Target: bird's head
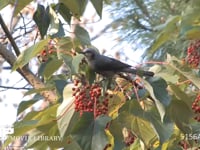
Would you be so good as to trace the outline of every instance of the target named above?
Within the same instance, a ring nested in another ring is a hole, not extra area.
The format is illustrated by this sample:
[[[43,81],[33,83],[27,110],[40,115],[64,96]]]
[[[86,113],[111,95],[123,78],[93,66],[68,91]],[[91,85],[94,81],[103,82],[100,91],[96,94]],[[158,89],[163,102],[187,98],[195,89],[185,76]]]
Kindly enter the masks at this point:
[[[83,51],[79,53],[83,54],[88,60],[94,60],[97,56],[98,58],[99,53],[95,50],[91,48],[88,48]]]

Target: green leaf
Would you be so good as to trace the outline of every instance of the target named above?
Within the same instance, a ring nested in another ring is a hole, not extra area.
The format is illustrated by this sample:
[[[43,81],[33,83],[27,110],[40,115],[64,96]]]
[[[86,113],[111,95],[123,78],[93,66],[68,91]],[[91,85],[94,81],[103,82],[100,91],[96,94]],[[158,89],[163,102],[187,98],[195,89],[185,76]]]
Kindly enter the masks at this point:
[[[194,6],[189,5],[188,6],[184,12],[181,23],[180,27],[181,27],[180,31],[180,35],[187,39],[199,39],[199,36],[198,36],[200,32],[200,23],[199,19],[200,17],[199,12],[200,14],[200,9],[199,5],[192,5]]]
[[[47,63],[45,63],[44,69],[42,74],[46,80],[50,78],[54,72],[55,72],[60,68],[63,63],[62,60],[56,59],[58,58],[52,58],[52,57],[48,59]]]
[[[161,118],[161,120],[162,122],[165,114],[165,107],[169,104],[170,100],[169,96],[166,90],[166,83],[163,79],[155,77],[157,78],[153,79],[149,79],[150,81],[150,83],[145,80],[143,81],[146,89],[149,91],[150,95],[154,100],[159,113]],[[159,90],[161,90],[161,94],[162,93],[165,95],[161,95]]]
[[[150,54],[154,54],[158,49],[159,47],[168,41],[171,40],[175,39],[178,35],[178,28],[177,23],[180,21],[181,17],[179,16],[172,16],[174,17],[170,17],[166,22],[165,27],[161,32],[156,38],[156,39],[153,44],[152,46],[151,44],[150,51],[149,49]]]
[[[106,116],[100,116],[94,120],[93,115],[92,113],[84,113],[80,120],[77,123],[72,132],[72,136],[77,142],[83,150],[94,150],[92,149],[100,150],[104,149],[108,141],[107,137],[104,130],[106,125],[109,120],[110,122],[110,118]]]
[[[170,102],[170,98],[167,90],[167,86],[168,86],[165,80],[159,77],[154,77],[152,78],[148,78],[147,80],[151,85],[153,89],[154,94],[157,100],[158,99],[164,106],[168,106]]]
[[[19,105],[17,111],[17,115],[18,115],[25,110],[31,106],[39,100],[32,99],[34,100],[22,101]]]
[[[45,10],[44,6],[39,4],[38,5],[37,9],[33,16],[33,19],[37,25],[41,35],[42,40],[46,34],[49,27],[50,21],[49,13],[48,10]]]
[[[31,0],[19,0],[21,1],[8,0],[9,2],[9,4],[14,5],[15,8],[16,6],[14,13],[15,16],[26,6],[31,2],[33,1]],[[1,5],[1,0],[0,3]]]
[[[54,10],[53,10],[51,6],[48,6],[47,9],[49,13],[50,23],[50,27],[49,31],[50,35],[54,35],[54,34],[58,33],[59,29],[59,23],[60,25],[59,21],[60,23],[58,16]]]
[[[62,58],[65,64],[68,68],[69,72],[70,75],[74,75],[76,72],[74,66],[72,65],[72,61],[73,59],[71,55],[61,55]]]
[[[84,56],[80,54],[76,55],[74,58],[73,56],[72,65],[76,74],[77,73],[79,72],[79,65],[81,62]]]
[[[124,138],[123,139],[122,129],[123,127],[121,123],[118,119],[117,117],[116,119],[112,120],[110,124],[109,130],[114,138],[114,150],[119,150],[117,149],[121,150],[124,146],[125,148],[125,143],[123,142]]]
[[[179,100],[174,96],[173,95],[172,100],[170,104],[167,108],[166,111],[166,113],[167,117],[169,115],[176,124],[177,127],[185,133],[189,133],[191,132],[191,128],[189,124],[189,120],[192,119],[193,115],[193,112],[192,112],[190,107],[183,101],[181,100]]]
[[[9,0],[0,0],[0,5],[1,3],[0,7],[0,10],[9,4]]]
[[[158,115],[157,110],[156,112],[154,108],[153,110],[152,110],[148,112],[146,112],[145,117],[152,125],[157,134],[158,138],[159,138],[160,144],[161,145],[170,138],[173,132],[174,127],[174,123],[170,122],[161,122],[160,116]]]
[[[87,2],[87,0],[80,0],[82,1],[78,0],[72,0],[74,1],[68,0],[59,0],[60,3],[62,3],[69,8],[72,13],[75,17],[79,19],[80,17],[83,13],[85,9]]]
[[[49,39],[44,39],[46,40],[41,40],[41,41],[35,44],[22,52],[18,57],[12,69],[12,71],[14,71],[18,68],[20,67],[20,68],[22,67],[26,64],[34,57],[43,50],[46,45],[48,44]]]
[[[102,14],[103,4],[103,0],[91,0],[91,2],[93,5],[96,11],[100,18],[102,18]]]
[[[198,76],[193,74],[191,68],[186,67],[180,64],[181,63],[179,59],[173,56],[170,56],[168,53],[167,58],[168,66],[172,69],[176,71],[180,74],[182,75],[187,79],[191,81],[194,85],[200,89],[200,81]]]
[[[129,124],[131,131],[140,139],[143,141],[145,146],[148,147],[150,146],[151,142],[156,136],[155,132],[154,131],[149,122],[143,119],[127,113],[128,112],[124,112],[120,114],[119,118],[120,122],[126,124],[124,123]]]
[[[169,87],[170,90],[171,88],[171,93],[173,93],[174,97],[175,95],[177,99],[182,101],[186,104],[187,104],[190,109],[194,100],[193,98],[188,96],[185,92],[186,91],[183,91],[179,88],[181,87],[175,84],[170,84]]]
[[[72,85],[70,84],[66,86],[65,87],[63,91],[63,99],[64,99],[62,103],[58,108],[57,113],[57,118],[59,118],[57,122],[58,122],[58,128],[60,132],[61,137],[63,138],[66,133],[66,132],[70,132],[68,131],[67,130],[71,128],[70,125],[70,123],[75,123],[75,122],[74,118],[78,119],[79,115],[77,116],[76,112],[75,114],[74,103],[74,99],[71,94],[72,92]]]
[[[67,7],[62,3],[59,3],[52,8],[56,10],[57,10],[60,14],[70,26],[71,23],[71,19],[72,15],[69,8]]]
[[[78,25],[76,25],[75,30],[74,32],[76,37],[80,42],[82,46],[84,46],[91,45],[89,33],[82,27]]]

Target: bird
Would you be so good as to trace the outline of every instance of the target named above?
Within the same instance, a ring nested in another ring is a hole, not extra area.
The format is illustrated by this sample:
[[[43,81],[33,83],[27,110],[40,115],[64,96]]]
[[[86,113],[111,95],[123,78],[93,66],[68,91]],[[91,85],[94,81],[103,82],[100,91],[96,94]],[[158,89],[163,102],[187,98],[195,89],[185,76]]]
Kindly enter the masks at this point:
[[[130,65],[122,62],[116,59],[106,56],[100,54],[93,48],[87,48],[80,52],[80,53],[84,55],[88,64],[89,68],[95,72],[104,76],[110,77],[116,74],[123,73],[129,73],[136,74],[138,75],[151,77],[154,76],[154,73],[150,71],[146,71],[137,69],[135,69]]]

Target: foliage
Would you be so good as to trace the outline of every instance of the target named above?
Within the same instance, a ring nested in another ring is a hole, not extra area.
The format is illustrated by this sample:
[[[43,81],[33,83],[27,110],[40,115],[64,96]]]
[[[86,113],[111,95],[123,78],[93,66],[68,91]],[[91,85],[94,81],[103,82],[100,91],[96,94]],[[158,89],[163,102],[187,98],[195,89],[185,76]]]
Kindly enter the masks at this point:
[[[51,104],[43,110],[29,112],[21,119],[14,123],[15,132],[9,136],[4,144],[4,148],[12,142],[14,136],[22,136],[29,133],[29,139],[26,146],[28,148],[45,149],[49,148],[54,149],[62,147],[66,149],[88,150],[135,149],[179,149],[192,147],[197,148],[200,142],[199,133],[200,135],[198,115],[199,111],[198,96],[193,104],[193,101],[200,88],[199,73],[199,64],[194,68],[188,63],[173,55],[169,52],[165,61],[161,62],[153,62],[154,66],[149,69],[157,74],[153,77],[137,77],[134,75],[129,75],[131,81],[120,77],[114,78],[110,81],[104,80],[89,69],[82,55],[78,53],[85,47],[92,47],[89,33],[83,26],[76,24],[74,31],[74,37],[66,36],[63,29],[62,19],[70,25],[73,16],[79,21],[86,7],[88,1],[84,0],[64,1],[60,0],[57,4],[50,4],[46,9],[43,5],[39,4],[34,14],[33,18],[38,28],[41,39],[37,43],[23,51],[17,59],[12,67],[13,71],[23,67],[30,62],[32,58],[39,57],[39,65],[38,76],[44,80],[46,87],[42,89],[32,89],[25,94],[36,94],[33,98],[27,101],[23,101],[18,108],[18,115],[25,111],[38,101],[43,98],[37,95],[43,90],[49,89],[55,91],[59,98],[55,104]],[[158,19],[165,13],[158,14],[155,7],[160,1],[156,3],[149,1],[143,4],[137,0],[135,5],[128,1],[124,1],[119,5],[127,6],[128,12],[133,11],[134,15],[129,13],[129,17],[123,17],[124,13],[120,15],[121,19],[126,18],[125,21],[129,20],[127,26],[131,27],[133,22],[139,29],[135,31],[144,30],[146,34],[141,34],[140,38],[147,36],[151,42],[154,40],[149,51],[149,55],[153,55],[161,49],[168,49],[164,46],[170,41],[193,40],[199,38],[199,14],[200,6],[198,0],[194,0],[187,2],[181,2],[181,7],[187,9],[181,13],[178,9],[164,24],[157,26],[159,23]],[[90,0],[100,18],[102,17],[102,8],[103,0]],[[67,74],[54,74],[59,70],[62,65],[66,66]],[[145,9],[147,4],[151,4],[149,7],[157,13],[151,14]],[[146,33],[155,31],[153,28],[157,29],[157,37],[152,39],[152,34]],[[166,1],[162,6],[168,6],[172,1]],[[23,1],[19,1],[20,10],[24,5]],[[35,137],[48,137],[47,141]],[[119,3],[111,1],[113,6]],[[199,53],[199,46],[194,48]],[[56,137],[61,137],[58,139],[52,139]],[[176,0],[175,4],[181,1]],[[140,20],[141,15],[145,16]],[[129,6],[134,6],[133,9]],[[184,49],[179,50],[184,52]],[[151,18],[149,22],[146,21]]]

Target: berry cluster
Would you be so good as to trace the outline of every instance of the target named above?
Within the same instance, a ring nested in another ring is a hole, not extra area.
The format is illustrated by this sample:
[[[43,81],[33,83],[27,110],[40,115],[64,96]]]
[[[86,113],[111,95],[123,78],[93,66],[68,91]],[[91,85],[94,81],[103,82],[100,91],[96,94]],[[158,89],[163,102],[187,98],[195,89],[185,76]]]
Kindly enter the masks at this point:
[[[192,108],[194,112],[196,115],[194,118],[196,120],[199,122],[200,122],[200,94],[198,94],[192,105]]]
[[[38,59],[42,62],[46,62],[48,60],[49,56],[50,56],[56,53],[57,49],[56,51],[55,42],[52,40],[50,40],[47,46],[45,46],[43,50],[42,50],[38,56]]]
[[[106,92],[103,96],[102,94],[101,87],[97,84],[88,85],[78,84],[81,82],[78,80],[74,80],[74,86],[72,89],[73,93],[72,93],[75,98],[75,110],[76,112],[80,112],[80,116],[81,114],[82,116],[83,112],[93,112],[95,118],[100,115],[103,114],[107,114],[108,110],[108,104],[109,98],[112,98],[112,95],[110,95],[107,93]]]
[[[191,43],[188,48],[187,51],[187,62],[194,68],[198,68],[198,67],[200,63],[200,40],[198,40],[196,41]]]

